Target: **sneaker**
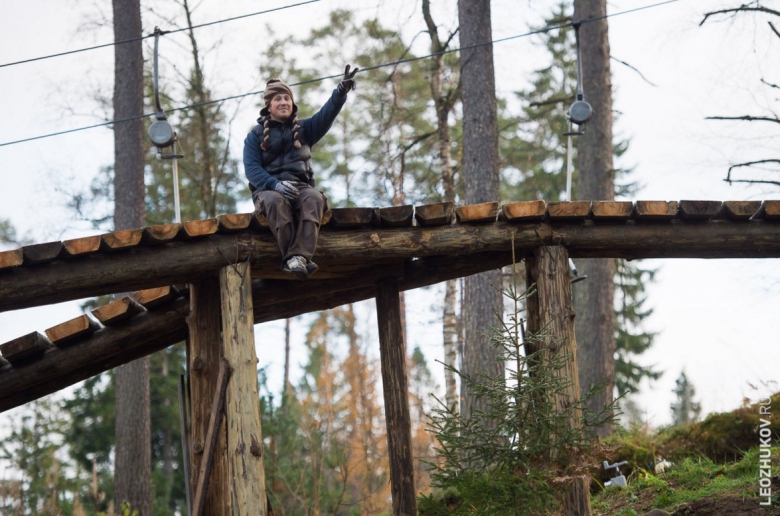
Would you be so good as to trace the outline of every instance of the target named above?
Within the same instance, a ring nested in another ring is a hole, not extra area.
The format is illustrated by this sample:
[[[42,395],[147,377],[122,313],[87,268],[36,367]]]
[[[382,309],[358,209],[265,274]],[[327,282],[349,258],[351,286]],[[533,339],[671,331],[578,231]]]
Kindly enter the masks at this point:
[[[318,269],[319,268],[317,264],[312,261],[308,261],[306,265],[306,267],[307,275],[310,276],[314,274]]]
[[[306,261],[303,257],[299,256],[293,256],[286,261],[282,268],[283,271],[288,273],[292,275],[295,279],[304,280],[308,277]]]

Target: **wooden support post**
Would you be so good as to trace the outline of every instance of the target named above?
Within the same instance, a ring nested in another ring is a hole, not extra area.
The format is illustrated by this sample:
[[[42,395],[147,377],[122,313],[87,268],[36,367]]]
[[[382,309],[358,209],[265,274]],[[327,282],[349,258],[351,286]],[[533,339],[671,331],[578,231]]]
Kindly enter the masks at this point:
[[[411,426],[408,399],[408,384],[406,366],[407,359],[401,319],[399,286],[396,278],[380,280],[376,285],[376,303],[379,331],[381,365],[386,419],[388,450],[393,511],[393,516],[417,516],[416,494],[411,439]]]
[[[233,505],[232,514],[239,516],[267,516],[265,479],[263,463],[263,444],[260,417],[257,378],[257,360],[254,341],[254,323],[252,297],[251,268],[248,262],[223,267],[220,271],[220,282],[224,355],[234,372],[228,387],[226,411],[227,449]]]
[[[568,264],[569,253],[564,246],[542,246],[535,249],[533,256],[528,258],[526,263],[527,285],[535,285],[536,293],[528,298],[527,303],[528,329],[529,333],[542,333],[547,336],[537,343],[537,347],[525,350],[530,353],[543,349],[550,353],[563,353],[569,356],[565,366],[557,374],[569,382],[568,389],[555,397],[556,410],[561,411],[580,400],[580,393],[577,360],[577,348],[574,323],[575,313],[572,306],[571,289]],[[574,477],[564,484],[562,492],[562,502],[567,516],[590,516],[590,507],[589,478]],[[581,412],[577,410],[569,421],[572,428],[582,426]]]
[[[201,467],[211,413],[211,404],[218,387],[218,378],[220,361],[222,354],[220,312],[221,314],[219,280],[215,276],[190,285],[189,341],[188,366],[191,401],[191,467],[189,480],[192,493],[196,489],[197,477]],[[230,514],[230,497],[227,455],[226,425],[222,424],[218,434],[209,486],[206,496],[204,510],[205,514],[222,515]]]

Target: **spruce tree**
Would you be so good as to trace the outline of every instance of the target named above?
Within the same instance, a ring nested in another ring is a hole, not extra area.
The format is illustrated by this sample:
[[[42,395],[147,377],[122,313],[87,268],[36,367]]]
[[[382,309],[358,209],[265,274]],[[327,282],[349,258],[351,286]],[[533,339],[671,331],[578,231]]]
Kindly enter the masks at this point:
[[[673,425],[685,424],[697,421],[701,413],[701,406],[699,402],[694,401],[696,393],[694,386],[689,380],[684,369],[677,380],[675,389],[672,392],[676,395],[676,400],[671,404],[672,420]]]

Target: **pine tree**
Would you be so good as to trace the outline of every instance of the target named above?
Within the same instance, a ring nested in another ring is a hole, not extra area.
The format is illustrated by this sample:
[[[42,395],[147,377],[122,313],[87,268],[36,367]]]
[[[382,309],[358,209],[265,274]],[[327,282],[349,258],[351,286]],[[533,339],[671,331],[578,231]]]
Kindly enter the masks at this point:
[[[696,394],[695,389],[688,379],[684,369],[677,380],[675,389],[672,391],[676,397],[676,401],[671,405],[672,419],[672,425],[685,424],[697,421],[701,413],[701,406],[699,402],[693,401]]]

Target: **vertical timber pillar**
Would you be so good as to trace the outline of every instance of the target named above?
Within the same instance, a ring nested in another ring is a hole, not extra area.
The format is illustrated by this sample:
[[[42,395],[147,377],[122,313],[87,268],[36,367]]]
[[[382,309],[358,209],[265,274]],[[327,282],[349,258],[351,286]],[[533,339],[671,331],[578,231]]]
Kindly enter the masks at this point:
[[[251,268],[247,262],[221,268],[219,277],[221,294],[222,318],[222,333],[224,348],[224,356],[234,371],[227,390],[226,413],[228,469],[232,495],[232,514],[236,516],[267,516],[265,479],[263,461],[263,447],[257,379],[257,359],[255,351],[253,309],[251,290]]]
[[[380,280],[376,285],[376,302],[379,331],[381,366],[386,417],[387,437],[393,512],[393,516],[417,516],[416,494],[411,439],[411,426],[408,396],[408,384],[406,364],[407,359],[403,332],[398,281],[394,278]]]
[[[192,493],[195,492],[204,450],[212,403],[217,387],[220,360],[222,356],[220,288],[218,277],[204,279],[190,285],[190,314],[188,318],[189,334],[188,370],[189,374],[191,418],[191,477],[189,481]],[[230,507],[226,439],[226,426],[223,421],[218,436],[204,509],[204,514],[223,515],[230,515]]]
[[[556,410],[561,411],[580,400],[580,393],[577,360],[577,347],[574,322],[575,316],[572,303],[568,264],[568,251],[563,246],[543,246],[535,248],[533,257],[528,257],[526,265],[526,283],[529,287],[535,284],[536,293],[527,299],[528,333],[543,333],[547,336],[537,344],[538,348],[527,349],[528,354],[544,348],[549,353],[563,353],[569,356],[565,366],[558,371],[558,375],[563,377],[569,382],[567,390],[556,396],[555,402]],[[586,476],[570,478],[563,488],[562,501],[566,516],[591,516],[589,490],[590,478]],[[582,414],[578,409],[569,421],[571,428],[582,426]]]

